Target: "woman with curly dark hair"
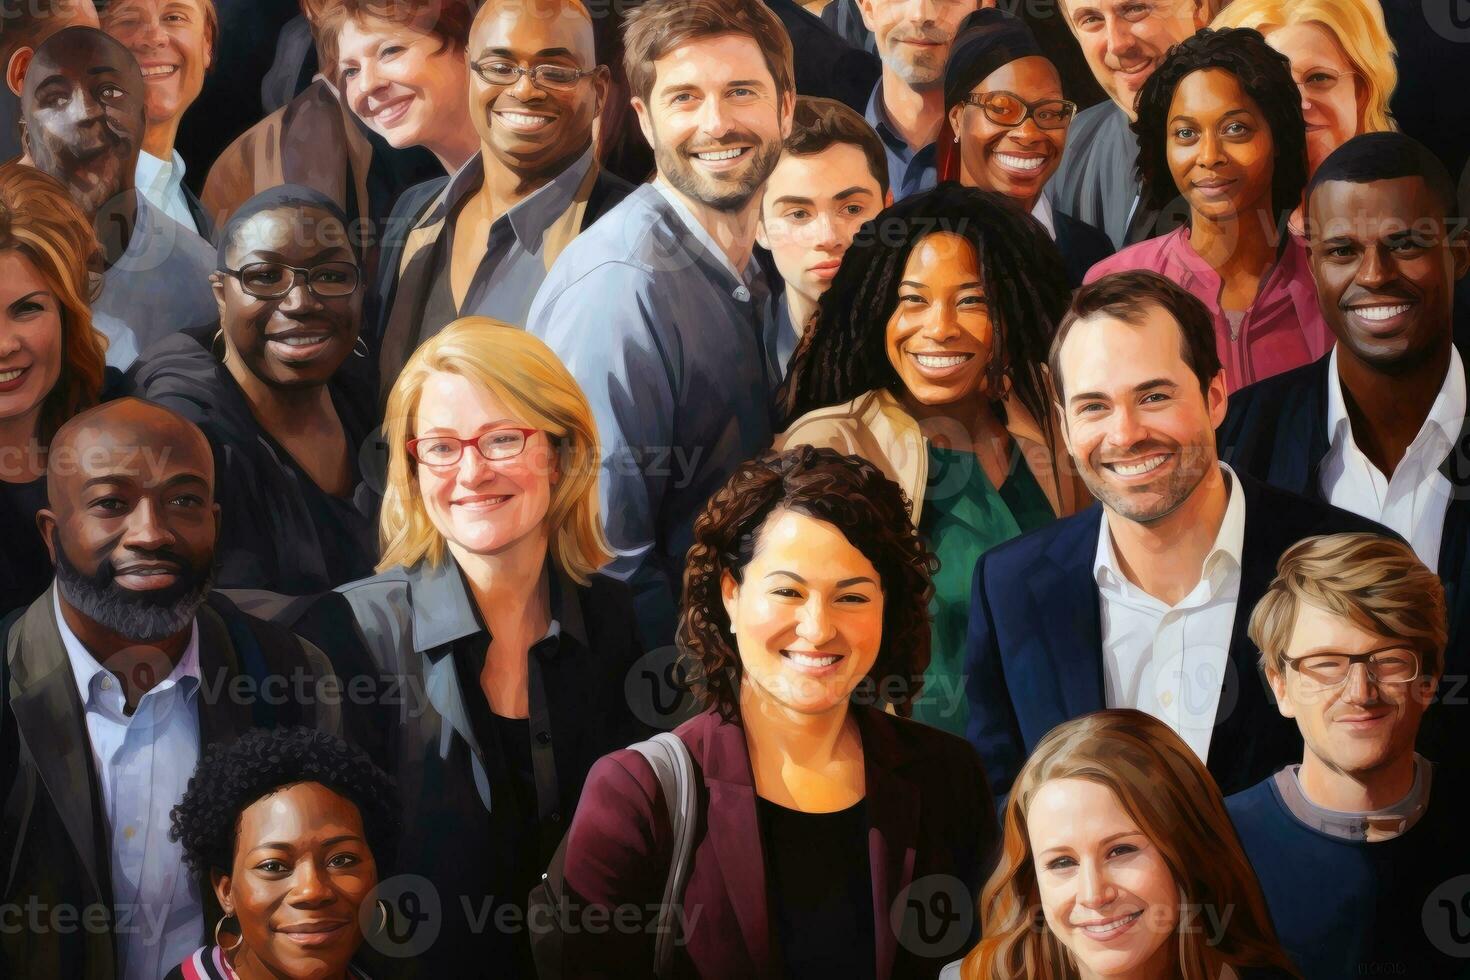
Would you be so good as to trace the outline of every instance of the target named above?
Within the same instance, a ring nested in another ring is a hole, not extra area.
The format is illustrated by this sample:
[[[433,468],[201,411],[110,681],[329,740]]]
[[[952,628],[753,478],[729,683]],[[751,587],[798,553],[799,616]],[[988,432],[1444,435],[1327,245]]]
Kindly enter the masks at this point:
[[[201,760],[181,802],[172,810],[172,837],[181,843],[190,869],[200,876],[207,871],[223,916],[214,925],[215,943],[198,950],[167,975],[168,980],[360,980],[367,976],[350,963],[367,932],[387,926],[388,907],[368,902],[378,883],[380,865],[387,862],[397,828],[395,789],[390,779],[361,752],[335,736],[306,727],[250,731],[234,742],[213,746]]]
[[[1290,216],[1300,203],[1307,176],[1306,131],[1298,92],[1286,57],[1269,47],[1257,31],[1242,29],[1201,30],[1174,47],[1140,92],[1133,129],[1138,137],[1137,171],[1143,189],[1139,207],[1179,213],[1181,200],[1188,218],[1182,227],[1127,248],[1091,268],[1088,283],[1113,272],[1142,269],[1161,273],[1199,298],[1212,313],[1220,356],[1230,391],[1315,360],[1329,350],[1334,339],[1319,310],[1305,243],[1288,232]]]
[[[933,613],[932,652],[924,697],[915,704],[913,717],[962,736],[969,715],[962,676],[971,576],[975,561],[992,547],[1079,509],[1090,500],[1056,430],[1043,367],[1056,325],[1068,307],[1070,292],[1058,253],[1042,226],[999,194],[947,183],[887,208],[858,234],[796,355],[783,393],[789,428],[777,441],[777,448],[801,444],[825,446],[867,458],[902,487],[910,502],[910,516],[939,558]]]
[[[929,907],[969,908],[999,833],[980,759],[964,740],[902,718],[919,687],[929,645],[926,611],[932,557],[909,521],[903,493],[874,464],[827,449],[804,447],[747,462],[711,499],[696,523],[686,571],[680,635],[690,685],[707,710],[676,730],[694,762],[696,788],[692,852],[680,901],[682,928],[671,974],[712,978],[765,976],[934,977],[945,960],[974,940],[971,917],[936,917]],[[596,915],[629,908],[658,910],[674,853],[669,811],[654,770],[640,753],[625,749],[595,764],[567,838],[564,884],[574,907]],[[593,936],[569,930],[565,956],[584,976],[649,976],[655,936],[629,926]],[[921,924],[901,914],[916,902],[926,907]]]

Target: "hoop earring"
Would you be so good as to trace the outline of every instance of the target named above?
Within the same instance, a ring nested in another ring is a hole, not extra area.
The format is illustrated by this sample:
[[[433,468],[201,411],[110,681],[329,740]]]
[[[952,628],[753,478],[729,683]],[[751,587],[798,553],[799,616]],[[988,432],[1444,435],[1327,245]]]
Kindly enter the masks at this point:
[[[367,358],[370,353],[369,349],[363,337],[359,334],[353,349],[353,354],[361,358]]]
[[[225,952],[232,952],[240,947],[243,943],[243,934],[238,937],[236,942],[230,946],[224,946],[220,940],[220,928],[227,919],[235,918],[238,925],[238,920],[237,916],[227,915],[221,917],[217,922],[214,932],[215,945]]]
[[[380,921],[375,931],[378,935],[386,932],[388,920],[388,908],[386,902],[381,898],[377,900],[377,907],[380,914]]]

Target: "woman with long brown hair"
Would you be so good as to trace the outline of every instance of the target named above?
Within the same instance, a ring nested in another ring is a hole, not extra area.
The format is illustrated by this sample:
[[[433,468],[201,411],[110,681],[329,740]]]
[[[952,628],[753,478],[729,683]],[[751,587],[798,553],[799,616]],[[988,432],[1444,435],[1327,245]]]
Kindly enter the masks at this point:
[[[35,512],[46,504],[45,473],[49,440],[62,423],[101,400],[105,374],[105,338],[92,327],[90,270],[101,270],[99,248],[91,224],[58,181],[32,168],[13,163],[0,166],[0,539],[5,542],[0,568],[0,615],[31,602],[44,591],[52,577],[52,563],[35,524]]]
[[[1279,944],[1259,886],[1237,838],[1217,787],[1197,757],[1163,721],[1132,709],[1099,711],[1057,726],[1039,744],[1016,781],[1005,810],[1003,853],[981,896],[980,910],[985,935],[961,966],[962,980],[1086,980],[1102,976],[1133,980],[1221,980],[1299,976]]]

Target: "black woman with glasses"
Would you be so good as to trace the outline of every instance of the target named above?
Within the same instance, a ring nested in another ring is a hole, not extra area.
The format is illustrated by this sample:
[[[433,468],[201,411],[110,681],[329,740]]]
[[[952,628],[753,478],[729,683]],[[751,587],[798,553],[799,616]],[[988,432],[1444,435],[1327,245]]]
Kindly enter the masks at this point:
[[[170,335],[145,352],[129,375],[134,393],[177,411],[201,427],[214,447],[222,514],[216,586],[300,595],[319,593],[372,571],[377,555],[375,532],[378,496],[363,479],[362,451],[375,425],[375,385],[359,334],[364,290],[346,216],[330,198],[303,186],[285,185],[256,195],[234,213],[220,237],[216,270],[210,277],[219,310],[219,323]]]
[[[294,625],[298,634],[329,650],[338,676],[375,679],[379,696],[367,698],[377,716],[347,719],[349,731],[397,781],[405,809],[395,875],[410,876],[426,891],[399,899],[425,909],[437,897],[440,913],[422,935],[399,937],[415,949],[414,977],[533,977],[525,903],[569,825],[588,772],[598,757],[648,735],[633,711],[625,683],[641,655],[631,594],[625,585],[599,572],[611,556],[599,515],[600,452],[592,409],[573,378],[546,344],[520,329],[479,317],[456,320],[411,356],[390,393],[385,431],[389,460],[380,524],[383,552],[378,575],[342,586],[316,602]]]
[[[944,77],[946,124],[939,138],[939,178],[999,193],[1039,222],[1061,252],[1071,286],[1079,286],[1090,266],[1114,253],[1111,242],[1103,231],[1054,209],[1043,191],[1061,162],[1069,126],[1077,110],[1076,104],[1064,99],[1058,70],[1043,52],[1025,22],[999,9],[986,7],[965,18],[953,44]]]
[[[576,0],[491,0],[481,7],[471,29],[467,53],[470,114],[480,151],[450,177],[418,185],[403,194],[391,219],[381,267],[381,316],[375,345],[384,395],[416,347],[460,316],[485,316],[522,327],[547,270],[570,241],[633,190],[630,185],[600,168],[594,154],[593,127],[608,95],[609,71],[595,60],[592,23],[585,7]]]
[[[1341,534],[1306,538],[1280,556],[1275,578],[1252,612],[1248,628],[1282,716],[1294,719],[1305,743],[1303,758],[1224,801],[1252,864],[1282,945],[1308,980],[1373,975],[1447,978],[1468,976],[1465,927],[1461,915],[1470,865],[1464,834],[1470,795],[1460,756],[1432,763],[1414,750],[1425,712],[1463,712],[1450,685],[1459,683],[1444,671],[1447,631],[1446,594],[1440,580],[1403,541],[1369,534]]]

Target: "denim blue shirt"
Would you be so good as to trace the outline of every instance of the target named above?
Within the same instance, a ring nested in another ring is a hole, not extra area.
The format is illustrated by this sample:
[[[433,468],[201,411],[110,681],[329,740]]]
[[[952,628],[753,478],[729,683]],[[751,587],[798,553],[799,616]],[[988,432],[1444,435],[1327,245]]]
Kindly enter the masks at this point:
[[[931,143],[915,151],[890,123],[883,105],[883,85],[881,79],[868,102],[865,118],[883,142],[888,163],[889,183],[894,203],[916,193],[933,188],[937,183],[937,145]]]
[[[672,642],[677,600],[694,517],[739,464],[767,448],[772,440],[771,406],[780,371],[765,334],[769,292],[754,260],[738,278],[723,253],[711,254],[704,229],[654,185],[643,185],[569,245],[553,266],[531,309],[526,329],[548,343],[574,375],[594,409],[603,456],[602,496],[607,534],[619,557],[606,571],[633,584],[643,644],[649,650]]]

